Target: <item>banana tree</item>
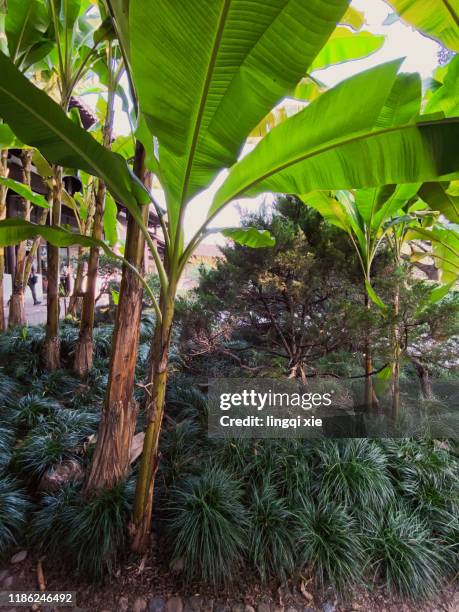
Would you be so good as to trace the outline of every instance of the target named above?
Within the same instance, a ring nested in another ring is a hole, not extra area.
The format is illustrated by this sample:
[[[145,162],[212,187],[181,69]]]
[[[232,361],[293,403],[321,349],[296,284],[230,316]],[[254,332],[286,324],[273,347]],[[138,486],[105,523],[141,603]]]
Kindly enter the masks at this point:
[[[85,0],[46,0],[47,11],[51,22],[51,35],[54,45],[50,58],[42,67],[42,72],[47,73],[50,82],[55,81],[57,86],[56,98],[64,112],[68,111],[71,98],[78,84],[90,68],[92,63],[97,59],[97,50],[100,43],[100,22],[88,14],[90,4]],[[48,260],[47,321],[44,348],[44,360],[48,369],[52,370],[60,367],[59,310],[59,248],[51,244],[47,248]],[[52,224],[59,227],[61,220],[61,209],[64,190],[62,165],[54,163],[53,173]]]
[[[264,192],[307,193],[316,190],[338,190],[427,181],[455,173],[459,168],[459,154],[455,146],[459,131],[459,120],[402,121],[390,127],[374,126],[389,102],[401,62],[391,62],[348,79],[272,130],[249,154],[237,161],[250,130],[300,81],[346,10],[347,2],[304,2],[279,0],[267,6],[262,2],[248,2],[206,1],[169,2],[156,0],[153,7],[144,0],[130,0],[128,23],[119,3],[109,3],[142,118],[138,128],[137,175],[144,178],[146,161],[161,183],[167,198],[167,225],[163,223],[166,254],[163,263],[144,223],[152,196],[131,174],[124,160],[105,149],[67,119],[51,100],[20,76],[6,59],[0,56],[0,67],[7,75],[8,88],[0,101],[0,115],[6,118],[14,131],[55,163],[71,164],[102,178],[115,199],[128,207],[132,220],[128,243],[135,230],[145,239],[155,260],[161,287],[159,302],[154,301],[157,317],[146,389],[148,422],[139,473],[131,534],[135,551],[145,548],[150,528],[159,436],[163,417],[169,346],[177,285],[189,257],[208,232],[209,225],[226,205],[242,196],[253,196]],[[135,424],[130,361],[119,358],[127,352],[131,361],[137,345],[137,334],[129,332],[134,341],[127,349],[119,342],[138,321],[139,311],[125,308],[137,290],[128,281],[134,255],[126,244],[125,264],[115,331],[108,393],[86,491],[112,485],[127,474],[130,444]],[[184,232],[185,211],[193,208],[193,197],[210,185],[219,172],[232,167],[215,195],[201,227],[186,244]],[[8,103],[13,95],[34,105],[34,122],[28,121],[26,111]],[[0,243],[14,239],[9,226],[0,224]],[[29,224],[26,231],[36,234],[40,229]],[[46,116],[53,116],[53,123],[46,122]],[[41,129],[47,123],[46,138]],[[304,25],[314,22],[314,29]],[[133,242],[130,248],[140,250]]]
[[[74,370],[80,376],[84,376],[92,368],[93,358],[93,334],[95,307],[99,253],[99,246],[92,246],[89,255],[87,274],[86,287],[83,297],[79,337],[75,352],[74,363]],[[110,148],[113,134],[115,96],[124,67],[121,58],[117,58],[117,47],[109,40],[106,44],[107,94],[102,131],[102,143],[104,147]],[[92,236],[99,241],[103,234],[103,219],[109,215],[105,212],[106,192],[106,185],[102,179],[98,179],[95,197],[95,207],[92,225]],[[116,215],[117,208],[115,203],[109,195],[109,201],[112,205],[111,210]]]
[[[42,60],[50,52],[50,43],[46,39],[45,35],[50,23],[44,0],[35,0],[25,3],[20,0],[12,0],[8,4],[6,13],[0,29],[0,34],[4,43],[3,51],[8,54],[12,61],[21,71],[26,72],[37,62]],[[13,278],[13,289],[9,307],[9,326],[25,324],[24,295],[27,284],[29,267],[26,251],[26,243],[22,242],[18,246],[16,256],[16,267]],[[32,151],[17,142],[6,124],[0,127],[4,135],[0,137],[1,145],[1,160],[0,177],[8,178],[8,149],[15,144],[22,148],[23,183],[30,185]],[[2,247],[0,254],[0,327],[4,329],[3,279],[4,271],[4,255]],[[0,188],[0,219],[4,219],[6,215],[6,204],[7,188],[4,183]],[[25,199],[21,201],[21,216],[26,219],[30,219],[31,203]]]

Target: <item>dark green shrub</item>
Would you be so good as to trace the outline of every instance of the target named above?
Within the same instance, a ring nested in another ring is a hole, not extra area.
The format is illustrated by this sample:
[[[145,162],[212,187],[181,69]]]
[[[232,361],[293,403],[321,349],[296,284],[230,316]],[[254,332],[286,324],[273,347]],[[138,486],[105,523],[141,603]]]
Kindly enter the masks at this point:
[[[173,560],[184,559],[184,578],[189,581],[194,579],[215,585],[230,582],[241,563],[245,540],[246,514],[241,501],[242,492],[240,484],[224,471],[216,467],[204,466],[201,475],[186,478],[173,490],[167,510],[169,517],[167,524],[167,532],[172,544],[172,556]]]

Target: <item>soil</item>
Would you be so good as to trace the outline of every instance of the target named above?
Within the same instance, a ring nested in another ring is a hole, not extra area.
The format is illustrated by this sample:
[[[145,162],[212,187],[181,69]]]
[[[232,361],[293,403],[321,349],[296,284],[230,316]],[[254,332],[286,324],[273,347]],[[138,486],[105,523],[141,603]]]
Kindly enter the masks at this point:
[[[382,589],[371,592],[359,590],[350,595],[347,601],[337,599],[331,591],[320,591],[313,588],[312,581],[308,579],[280,586],[274,584],[262,585],[255,583],[248,585],[246,576],[240,578],[240,582],[226,591],[197,590],[183,585],[179,576],[168,567],[163,559],[159,559],[153,554],[148,554],[142,559],[135,558],[126,560],[118,569],[113,577],[104,584],[94,584],[72,576],[50,558],[41,558],[47,591],[76,591],[77,612],[197,612],[201,610],[208,612],[415,612],[459,612],[459,589],[456,584],[447,585],[433,602],[408,602],[389,595]],[[0,566],[0,591],[10,591],[39,590],[37,571],[38,558],[29,552],[23,561],[13,563],[9,561]],[[68,611],[69,607],[44,606],[32,608],[1,608],[2,612],[30,610],[42,610],[47,612]]]

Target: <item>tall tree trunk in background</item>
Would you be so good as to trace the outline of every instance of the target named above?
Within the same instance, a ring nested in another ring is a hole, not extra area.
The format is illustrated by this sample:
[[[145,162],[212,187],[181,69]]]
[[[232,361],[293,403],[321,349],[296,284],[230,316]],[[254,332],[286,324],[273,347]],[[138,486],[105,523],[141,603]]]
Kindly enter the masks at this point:
[[[133,522],[130,528],[132,550],[139,553],[144,552],[149,542],[153,509],[155,477],[158,467],[158,460],[159,440],[164,412],[167,377],[167,370],[171,335],[174,312],[175,287],[170,287],[168,295],[161,298],[160,304],[162,315],[162,322],[157,322],[150,352],[151,361],[147,388],[150,389],[146,410],[148,417],[148,422],[145,434],[143,449],[137,483],[133,518]]]
[[[16,255],[16,267],[13,278],[12,294],[10,299],[9,314],[9,319],[8,323],[9,327],[20,326],[26,325],[25,308],[25,292],[27,285],[25,281],[26,249],[27,245],[27,241],[23,241],[18,244]],[[22,153],[21,157],[22,165],[22,182],[30,187],[31,179],[32,151],[25,149]],[[27,200],[22,200],[22,206],[21,217],[29,222],[31,208],[30,204]]]
[[[74,287],[71,295],[69,301],[68,314],[74,317],[76,317],[80,309],[83,295],[83,290],[84,270],[85,262],[81,260],[85,252],[85,248],[80,246],[78,249],[78,261],[75,280]]]
[[[73,369],[80,377],[84,377],[93,366],[93,334],[99,258],[99,247],[92,246],[90,250],[87,273],[87,282],[83,300],[79,338],[76,348]],[[106,190],[105,183],[99,179],[97,189],[95,211],[92,234],[93,238],[101,241],[103,233],[103,217],[105,204]],[[109,91],[103,134],[103,145],[109,149],[113,132],[114,108],[114,91]]]
[[[60,367],[60,349],[59,326],[59,248],[48,243],[47,248],[47,269],[48,280],[47,303],[47,317],[45,343],[44,342],[43,353],[46,369],[53,371]],[[54,165],[53,170],[52,220],[52,224],[58,226],[61,224],[61,206],[63,185],[62,176],[62,168]]]
[[[88,494],[104,488],[111,488],[126,476],[129,467],[130,449],[135,428],[137,412],[137,404],[133,397],[134,383],[142,304],[143,286],[135,274],[128,267],[123,267],[123,271],[112,346],[108,388],[99,428],[96,446],[85,488]],[[128,219],[125,258],[140,271],[142,269],[144,254],[144,237],[135,220],[129,215]],[[136,175],[148,186],[152,175],[145,169],[145,151],[141,143],[137,141],[134,169]],[[142,213],[145,223],[148,222],[149,206],[143,206]]]
[[[4,312],[4,283],[5,261],[5,251],[4,247],[0,247],[0,332],[4,332],[6,328]],[[0,185],[0,222],[6,218],[6,204],[7,192],[8,190],[6,186]],[[9,173],[7,164],[8,156],[8,149],[3,149],[0,153],[0,176],[7,178]]]
[[[422,394],[425,399],[431,400],[434,396],[431,382],[428,370],[419,360],[413,359],[413,362],[415,365],[420,382]]]

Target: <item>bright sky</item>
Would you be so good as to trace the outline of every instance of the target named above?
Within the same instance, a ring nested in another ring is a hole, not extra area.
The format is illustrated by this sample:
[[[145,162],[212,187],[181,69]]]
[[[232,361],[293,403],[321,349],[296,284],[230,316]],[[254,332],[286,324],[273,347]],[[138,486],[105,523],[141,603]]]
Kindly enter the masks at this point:
[[[316,73],[319,78],[328,85],[332,85],[356,73],[389,60],[406,57],[401,69],[406,72],[419,72],[423,79],[429,77],[437,65],[437,54],[440,48],[438,44],[415,31],[411,28],[398,21],[389,26],[381,25],[386,17],[392,12],[390,7],[382,0],[352,0],[352,6],[365,13],[366,23],[365,29],[375,34],[383,34],[386,38],[384,46],[376,53],[365,59],[336,66]],[[210,188],[199,195],[188,205],[185,224],[187,239],[191,237],[204,220],[216,189],[226,176],[223,172]],[[213,227],[224,227],[239,225],[239,210],[253,210],[259,207],[264,199],[269,200],[269,196],[252,199],[242,199],[226,207],[215,220]],[[119,133],[126,132],[126,124],[120,113],[117,113],[118,119],[116,127]],[[212,243],[218,243],[223,244],[224,240],[221,235],[213,234],[206,241]],[[164,204],[162,193],[157,192],[156,197]]]

